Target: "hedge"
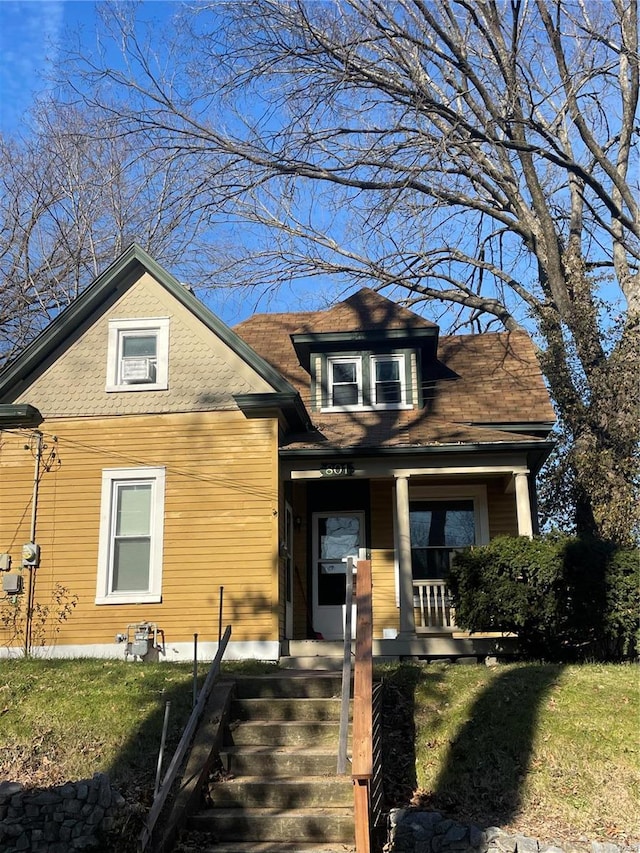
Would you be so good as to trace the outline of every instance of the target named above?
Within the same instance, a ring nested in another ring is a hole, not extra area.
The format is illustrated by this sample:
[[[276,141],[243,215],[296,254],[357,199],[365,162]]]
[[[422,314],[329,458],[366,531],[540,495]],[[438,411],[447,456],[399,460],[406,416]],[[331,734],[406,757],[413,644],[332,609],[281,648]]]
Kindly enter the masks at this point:
[[[619,549],[605,542],[551,535],[532,539],[521,537],[498,537],[489,544],[460,552],[454,558],[450,578],[450,587],[458,626],[469,631],[506,631],[518,634],[522,651],[529,656],[551,660],[613,660],[636,659],[640,653],[640,551]]]

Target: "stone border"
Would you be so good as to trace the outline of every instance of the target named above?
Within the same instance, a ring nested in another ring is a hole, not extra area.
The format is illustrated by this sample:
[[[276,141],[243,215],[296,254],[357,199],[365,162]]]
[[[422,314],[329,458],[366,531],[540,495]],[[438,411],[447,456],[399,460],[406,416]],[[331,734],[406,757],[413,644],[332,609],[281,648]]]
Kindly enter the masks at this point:
[[[512,835],[497,827],[489,827],[484,830],[474,824],[464,825],[444,817],[441,813],[414,809],[393,809],[390,813],[389,840],[385,848],[386,853],[640,853],[640,843],[634,847],[624,847],[608,842],[586,841],[584,845],[568,844],[563,847],[542,843],[536,839],[521,835]]]
[[[5,853],[66,853],[77,850],[97,849],[101,846],[100,834],[113,828],[115,816],[125,804],[124,798],[112,787],[106,774],[96,773],[93,778],[44,789],[29,789],[17,782],[0,782],[0,849]]]

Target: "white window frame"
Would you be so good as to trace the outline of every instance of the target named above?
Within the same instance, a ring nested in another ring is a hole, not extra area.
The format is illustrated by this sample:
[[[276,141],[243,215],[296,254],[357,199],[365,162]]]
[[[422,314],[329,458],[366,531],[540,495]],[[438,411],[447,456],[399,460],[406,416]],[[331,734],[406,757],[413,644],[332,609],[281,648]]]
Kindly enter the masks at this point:
[[[326,393],[325,404],[321,406],[321,411],[334,412],[384,410],[397,410],[414,408],[408,401],[407,363],[407,354],[402,352],[383,354],[331,355],[326,357]],[[399,377],[401,392],[401,401],[397,403],[375,403],[376,382],[375,377],[376,362],[395,361],[399,366]],[[340,406],[333,404],[333,366],[340,363],[356,363],[356,379],[358,390],[358,403]]]
[[[438,486],[429,486],[416,484],[409,487],[409,503],[422,500],[446,502],[452,500],[473,500],[476,545],[484,545],[490,542],[487,491],[486,485],[481,484]],[[400,577],[398,555],[398,519],[394,517],[395,588],[396,606],[400,607],[400,594],[399,587]]]
[[[96,604],[160,603],[162,597],[162,576],[165,486],[165,467],[140,467],[129,468],[104,469],[102,476],[101,503]],[[146,589],[117,592],[112,589],[115,527],[114,508],[115,504],[114,496],[119,485],[132,483],[151,484],[149,579]]]
[[[394,410],[410,408],[407,403],[406,359],[404,354],[390,354],[380,355],[372,355],[370,359],[370,392],[371,408],[376,409],[390,409]],[[396,403],[376,403],[376,364],[379,362],[396,362],[399,366],[400,401]]]
[[[168,390],[169,321],[168,317],[154,318],[118,319],[109,320],[108,327],[107,371],[106,392],[133,392],[163,390]],[[124,382],[121,377],[123,342],[126,336],[156,336],[155,382]]]
[[[363,387],[362,364],[362,357],[359,355],[349,356],[343,355],[341,356],[329,356],[326,361],[327,367],[327,406],[322,408],[328,411],[345,411],[358,410],[363,408]],[[333,390],[334,386],[333,377],[333,366],[336,364],[352,364],[356,364],[356,382],[359,402],[345,406],[337,406],[333,404]]]

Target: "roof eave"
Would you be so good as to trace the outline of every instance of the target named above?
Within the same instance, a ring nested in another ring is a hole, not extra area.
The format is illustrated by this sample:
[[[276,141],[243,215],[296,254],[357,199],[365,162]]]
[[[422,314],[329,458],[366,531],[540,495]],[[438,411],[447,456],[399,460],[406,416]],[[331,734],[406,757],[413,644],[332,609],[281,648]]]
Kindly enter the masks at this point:
[[[221,321],[183,285],[162,267],[140,246],[133,243],[71,303],[11,362],[0,373],[0,400],[13,393],[51,353],[69,337],[69,333],[96,312],[112,293],[116,284],[118,290],[127,290],[145,269],[181,303],[205,325],[225,342],[277,392],[296,393],[292,386],[265,360],[260,356],[239,336]]]
[[[358,330],[347,332],[303,333],[293,333],[290,337],[300,363],[306,370],[310,370],[310,354],[315,351],[325,352],[337,347],[340,351],[353,351],[371,346],[390,344],[395,346],[412,347],[427,349],[434,355],[437,351],[439,328],[435,327],[414,327],[370,330]]]
[[[554,447],[556,442],[546,440],[524,441],[445,443],[429,445],[410,445],[386,447],[337,447],[328,445],[322,448],[281,448],[279,452],[282,458],[326,458],[328,454],[342,458],[371,457],[396,457],[409,454],[413,457],[441,454],[467,454],[495,452],[526,452],[531,472],[536,475]]]
[[[29,404],[0,404],[0,429],[7,429],[23,427],[34,427],[39,425],[43,420],[41,413],[37,408]]]
[[[274,410],[280,411],[291,432],[308,431],[311,424],[309,416],[299,394],[295,391],[291,392],[259,393],[245,393],[233,395],[238,406],[246,415],[257,417],[263,416]]]

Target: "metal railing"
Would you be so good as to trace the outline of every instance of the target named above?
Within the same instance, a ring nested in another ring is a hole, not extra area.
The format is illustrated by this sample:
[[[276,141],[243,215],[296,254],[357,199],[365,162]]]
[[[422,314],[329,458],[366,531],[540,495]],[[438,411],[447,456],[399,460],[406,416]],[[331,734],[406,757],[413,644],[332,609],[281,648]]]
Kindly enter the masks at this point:
[[[220,641],[216,655],[212,662],[204,683],[178,745],[153,802],[144,827],[139,837],[138,850],[143,853],[150,841],[155,827],[187,752],[214,685],[219,675],[221,663],[231,635],[231,626],[229,625]]]

